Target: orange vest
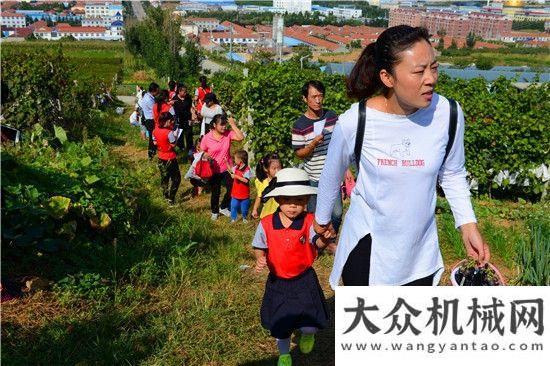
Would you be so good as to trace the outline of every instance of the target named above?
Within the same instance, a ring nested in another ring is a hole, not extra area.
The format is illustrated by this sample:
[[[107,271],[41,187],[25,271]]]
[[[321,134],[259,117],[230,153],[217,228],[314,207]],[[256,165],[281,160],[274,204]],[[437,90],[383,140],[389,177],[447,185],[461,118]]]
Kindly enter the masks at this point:
[[[156,127],[153,131],[153,135],[155,138],[157,145],[158,155],[159,159],[164,160],[169,160],[176,159],[177,155],[174,149],[169,142],[168,135],[172,130],[168,128],[162,128]]]
[[[296,277],[311,267],[317,255],[317,250],[310,242],[309,234],[314,218],[313,213],[306,213],[302,227],[297,230],[290,227],[274,229],[274,215],[279,215],[278,211],[273,214],[264,217],[261,221],[267,240],[267,264],[271,272],[278,277],[288,279]]]

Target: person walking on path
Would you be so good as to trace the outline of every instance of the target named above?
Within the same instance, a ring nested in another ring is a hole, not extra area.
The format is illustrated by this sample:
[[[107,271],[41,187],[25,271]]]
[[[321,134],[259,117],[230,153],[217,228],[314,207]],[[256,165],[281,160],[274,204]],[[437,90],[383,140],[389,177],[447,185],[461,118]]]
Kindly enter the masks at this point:
[[[231,192],[231,201],[230,205],[231,217],[231,223],[235,223],[237,221],[239,210],[240,212],[244,223],[248,222],[247,218],[250,205],[250,185],[251,173],[248,164],[248,153],[244,150],[239,150],[235,152],[234,161],[234,165],[232,166],[226,161],[228,170],[233,180]]]
[[[312,186],[317,187],[321,173],[325,163],[328,148],[334,128],[339,118],[334,111],[322,108],[325,94],[325,87],[322,82],[316,80],[312,80],[305,83],[302,89],[302,97],[307,107],[306,112],[299,118],[294,123],[292,131],[292,145],[297,157],[304,160],[304,168],[308,175]],[[332,222],[336,231],[338,231],[343,211],[341,198],[335,202],[332,215]],[[308,212],[315,212],[317,197],[312,195],[308,204]]]
[[[207,80],[206,76],[203,75],[199,77],[199,81],[201,85],[195,90],[195,103],[196,109],[198,113],[202,113],[202,108],[205,103],[204,100],[205,96],[213,92],[213,89],[207,85]]]
[[[329,233],[325,236],[316,235],[313,229],[314,215],[305,211],[309,196],[316,194],[317,188],[310,186],[307,172],[296,168],[287,168],[279,171],[269,187],[271,190],[265,192],[265,198],[274,198],[279,204],[278,211],[263,218],[258,226],[252,243],[256,259],[256,272],[260,272],[267,266],[269,271],[260,312],[262,326],[269,331],[276,340],[279,352],[278,366],[289,366],[293,364],[290,354],[290,337],[295,330],[300,329],[299,347],[302,353],[310,353],[314,346],[316,332],[326,327],[329,317],[327,305],[315,271],[312,266],[320,250],[326,247]]]
[[[162,112],[159,118],[159,125],[154,129],[153,134],[158,152],[158,165],[161,177],[161,185],[164,197],[170,205],[175,205],[175,197],[181,181],[181,175],[175,150],[176,138],[175,134],[173,130],[174,118],[172,114],[168,112]]]
[[[344,285],[438,285],[444,268],[438,241],[435,216],[436,198],[436,182],[440,183],[453,213],[456,227],[460,229],[466,252],[483,266],[489,259],[490,253],[479,232],[471,202],[469,188],[466,178],[464,147],[464,116],[459,104],[434,92],[438,77],[438,65],[428,31],[424,28],[401,25],[386,29],[375,42],[365,48],[347,80],[348,96],[361,100],[341,115],[332,135],[324,168],[320,178],[317,209],[315,215],[315,231],[320,234],[331,232],[331,208],[338,199],[341,178],[352,161],[357,161],[359,172],[337,248],[329,284],[334,288],[342,277]]]
[[[211,219],[216,221],[220,213],[229,218],[230,214],[229,210],[232,185],[232,180],[230,175],[227,170],[227,163],[232,165],[232,161],[230,153],[231,141],[240,141],[244,139],[244,135],[241,130],[237,127],[234,118],[219,114],[214,116],[210,124],[210,131],[202,138],[200,146],[206,157],[210,159],[212,163],[213,174],[209,181],[211,192]],[[220,200],[222,181],[226,189],[226,191],[220,205]],[[227,131],[227,122],[231,126],[231,130]]]
[[[215,94],[210,93],[205,96],[204,100],[204,104],[201,110],[202,120],[200,134],[201,137],[205,135],[208,131],[208,127],[214,116],[223,114],[223,110],[219,103]]]
[[[274,213],[277,210],[278,206],[277,202],[272,198],[266,199],[259,214],[259,209],[262,202],[262,196],[263,192],[269,183],[282,168],[282,165],[278,153],[272,153],[261,158],[256,167],[256,175],[254,183],[256,190],[256,196],[252,212],[252,217],[256,219],[261,218]]]
[[[193,146],[193,134],[191,122],[193,113],[192,98],[188,95],[186,86],[182,84],[178,86],[176,95],[172,98],[176,121],[176,130],[182,129],[176,146],[185,151],[188,157],[192,156]]]
[[[155,127],[154,119],[153,110],[155,103],[155,99],[159,93],[159,85],[155,83],[151,83],[149,86],[148,91],[143,97],[140,102],[140,107],[142,111],[144,119],[142,122],[146,129],[148,134],[149,143],[148,148],[148,156],[151,160],[155,154],[156,150],[156,146],[153,142],[153,131]]]

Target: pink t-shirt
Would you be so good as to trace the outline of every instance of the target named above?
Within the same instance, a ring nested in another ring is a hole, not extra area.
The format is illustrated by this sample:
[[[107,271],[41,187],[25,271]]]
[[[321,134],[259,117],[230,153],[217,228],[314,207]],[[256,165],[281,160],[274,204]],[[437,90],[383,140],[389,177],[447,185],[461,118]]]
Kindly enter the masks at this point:
[[[200,146],[201,150],[208,153],[213,158],[213,169],[214,173],[221,173],[227,171],[227,167],[224,158],[229,162],[231,167],[233,164],[231,158],[230,151],[231,141],[235,139],[235,131],[226,131],[219,140],[216,140],[213,134],[213,131],[211,131],[202,137]]]

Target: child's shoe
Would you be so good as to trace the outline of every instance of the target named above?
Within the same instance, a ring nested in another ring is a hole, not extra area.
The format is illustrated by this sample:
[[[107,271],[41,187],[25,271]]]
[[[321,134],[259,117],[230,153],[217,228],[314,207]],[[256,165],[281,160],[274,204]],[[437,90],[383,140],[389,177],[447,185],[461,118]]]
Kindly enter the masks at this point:
[[[231,216],[231,212],[226,208],[222,209],[219,212],[223,215],[227,217],[230,217]]]
[[[277,366],[292,366],[292,360],[290,354],[283,354],[279,356]]]
[[[216,221],[218,218],[218,214],[214,213],[211,214],[211,219],[212,221]]]
[[[248,224],[248,220],[245,218],[244,217],[242,221],[244,221],[242,222],[246,224],[247,222]]]
[[[315,340],[315,334],[302,334],[299,340],[299,347],[301,352],[305,354],[307,354],[311,352],[314,346]]]

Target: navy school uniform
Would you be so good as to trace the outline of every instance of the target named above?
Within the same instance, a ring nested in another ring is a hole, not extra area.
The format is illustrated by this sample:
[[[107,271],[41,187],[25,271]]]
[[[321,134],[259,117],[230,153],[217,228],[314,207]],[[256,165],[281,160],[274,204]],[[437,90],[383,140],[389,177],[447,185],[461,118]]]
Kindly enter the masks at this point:
[[[265,291],[260,312],[261,323],[264,328],[269,330],[272,336],[279,339],[289,338],[293,331],[302,327],[315,327],[321,329],[326,327],[329,317],[328,309],[324,295],[312,265],[317,255],[317,247],[312,243],[315,236],[312,226],[314,215],[310,213],[304,213],[295,219],[288,228],[283,227],[278,211],[263,218],[258,226],[253,242],[253,247],[259,249],[266,250],[267,265],[270,271],[266,282]]]

